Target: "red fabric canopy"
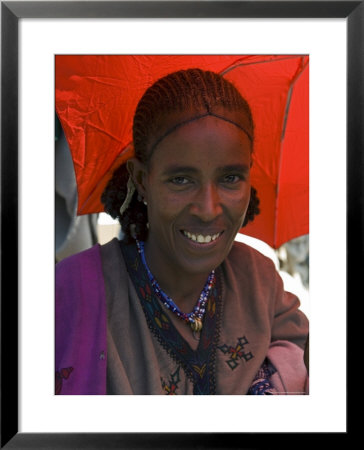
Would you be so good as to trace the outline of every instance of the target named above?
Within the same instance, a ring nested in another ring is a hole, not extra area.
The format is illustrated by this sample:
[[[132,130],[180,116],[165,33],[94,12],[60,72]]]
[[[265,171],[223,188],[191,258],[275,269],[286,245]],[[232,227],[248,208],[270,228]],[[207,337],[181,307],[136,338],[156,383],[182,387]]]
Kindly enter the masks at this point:
[[[258,191],[261,212],[252,223],[242,229],[242,233],[261,239],[274,248],[293,238],[309,233],[309,58],[305,55],[116,55],[57,55],[56,60],[56,109],[72,154],[78,188],[78,215],[104,211],[100,197],[115,168],[131,156],[128,147],[132,139],[132,122],[135,109],[142,94],[158,78],[176,70],[197,67],[218,72],[234,83],[251,106],[255,125],[255,137],[252,174],[252,184]]]

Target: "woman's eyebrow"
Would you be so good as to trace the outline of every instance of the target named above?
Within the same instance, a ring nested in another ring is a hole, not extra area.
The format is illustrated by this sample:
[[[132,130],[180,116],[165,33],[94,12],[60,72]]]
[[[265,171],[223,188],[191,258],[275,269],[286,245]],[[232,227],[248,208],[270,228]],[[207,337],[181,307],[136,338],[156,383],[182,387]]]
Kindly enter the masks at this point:
[[[220,168],[219,167],[219,171],[224,172],[234,172],[245,173],[243,174],[249,173],[250,169],[250,166],[245,164],[234,164],[232,165],[227,165]]]
[[[199,170],[195,168],[190,166],[174,165],[170,165],[163,171],[163,175],[167,175],[169,176],[181,173],[191,174],[195,174],[199,172]]]
[[[175,165],[172,164],[163,171],[163,175],[168,176],[172,176],[178,174],[197,174],[201,171],[196,168],[191,166]],[[245,164],[234,164],[222,166],[217,168],[217,172],[225,173],[227,172],[231,173],[232,172],[236,172],[244,174],[248,174],[250,170],[250,166]]]

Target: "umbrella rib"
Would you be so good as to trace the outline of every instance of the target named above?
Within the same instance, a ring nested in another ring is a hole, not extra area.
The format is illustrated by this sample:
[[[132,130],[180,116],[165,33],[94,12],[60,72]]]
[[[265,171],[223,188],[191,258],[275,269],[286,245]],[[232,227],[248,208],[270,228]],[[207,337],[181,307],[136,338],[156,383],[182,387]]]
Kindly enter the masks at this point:
[[[285,134],[286,126],[288,118],[288,115],[293,89],[296,83],[302,74],[304,70],[307,67],[308,63],[308,59],[297,72],[291,81],[288,93],[286,105],[285,110],[283,126],[282,128],[281,141],[283,141]],[[305,57],[302,57],[302,62],[304,58]]]
[[[284,116],[282,130],[280,147],[279,164],[276,188],[275,212],[274,215],[274,233],[273,238],[274,248],[277,248],[277,233],[278,227],[277,223],[278,219],[279,188],[280,186],[279,182],[281,175],[282,161],[282,157],[283,145],[288,118],[291,102],[294,87],[297,81],[300,77],[303,72],[308,65],[309,60],[304,61],[306,56],[302,56],[301,61],[301,65],[292,79],[288,90],[286,103]]]
[[[254,65],[259,64],[263,64],[286,60],[293,59],[297,58],[297,55],[292,55],[292,56],[280,58],[261,61],[250,62],[244,63],[243,62],[229,67],[224,70],[220,71],[220,75],[222,75],[222,76],[235,69],[242,66]]]

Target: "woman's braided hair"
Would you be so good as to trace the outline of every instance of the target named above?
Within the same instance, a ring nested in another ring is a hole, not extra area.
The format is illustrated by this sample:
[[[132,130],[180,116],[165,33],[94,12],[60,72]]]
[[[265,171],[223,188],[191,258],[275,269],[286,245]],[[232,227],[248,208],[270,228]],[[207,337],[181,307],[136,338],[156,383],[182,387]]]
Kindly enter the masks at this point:
[[[244,122],[248,118],[248,132],[252,138],[254,134],[254,127],[250,108],[234,85],[221,76],[213,72],[199,69],[189,69],[172,73],[160,79],[147,89],[137,105],[133,123],[133,141],[135,157],[147,165],[152,155],[150,148],[152,141],[156,136],[161,124],[170,114],[178,112],[190,112],[198,114],[221,107],[228,111],[242,115]],[[146,207],[135,192],[128,207],[120,218],[120,208],[127,196],[127,183],[129,176],[125,163],[114,172],[100,199],[104,205],[105,212],[115,219],[118,218],[124,234],[124,240],[130,241],[135,238],[139,240],[146,240],[148,232],[148,220]],[[247,212],[242,226],[253,220],[254,216],[259,214],[259,201],[256,190],[252,186],[250,200]]]

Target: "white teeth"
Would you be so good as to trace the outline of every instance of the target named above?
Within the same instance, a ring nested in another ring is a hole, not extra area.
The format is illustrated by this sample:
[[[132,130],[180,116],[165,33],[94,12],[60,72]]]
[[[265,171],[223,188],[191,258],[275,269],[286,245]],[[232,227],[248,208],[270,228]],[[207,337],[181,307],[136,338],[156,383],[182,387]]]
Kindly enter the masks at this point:
[[[220,233],[214,234],[216,235],[211,235],[203,236],[202,234],[196,235],[191,233],[187,231],[183,231],[184,235],[188,237],[190,239],[196,242],[201,243],[208,243],[215,240],[219,237]]]

